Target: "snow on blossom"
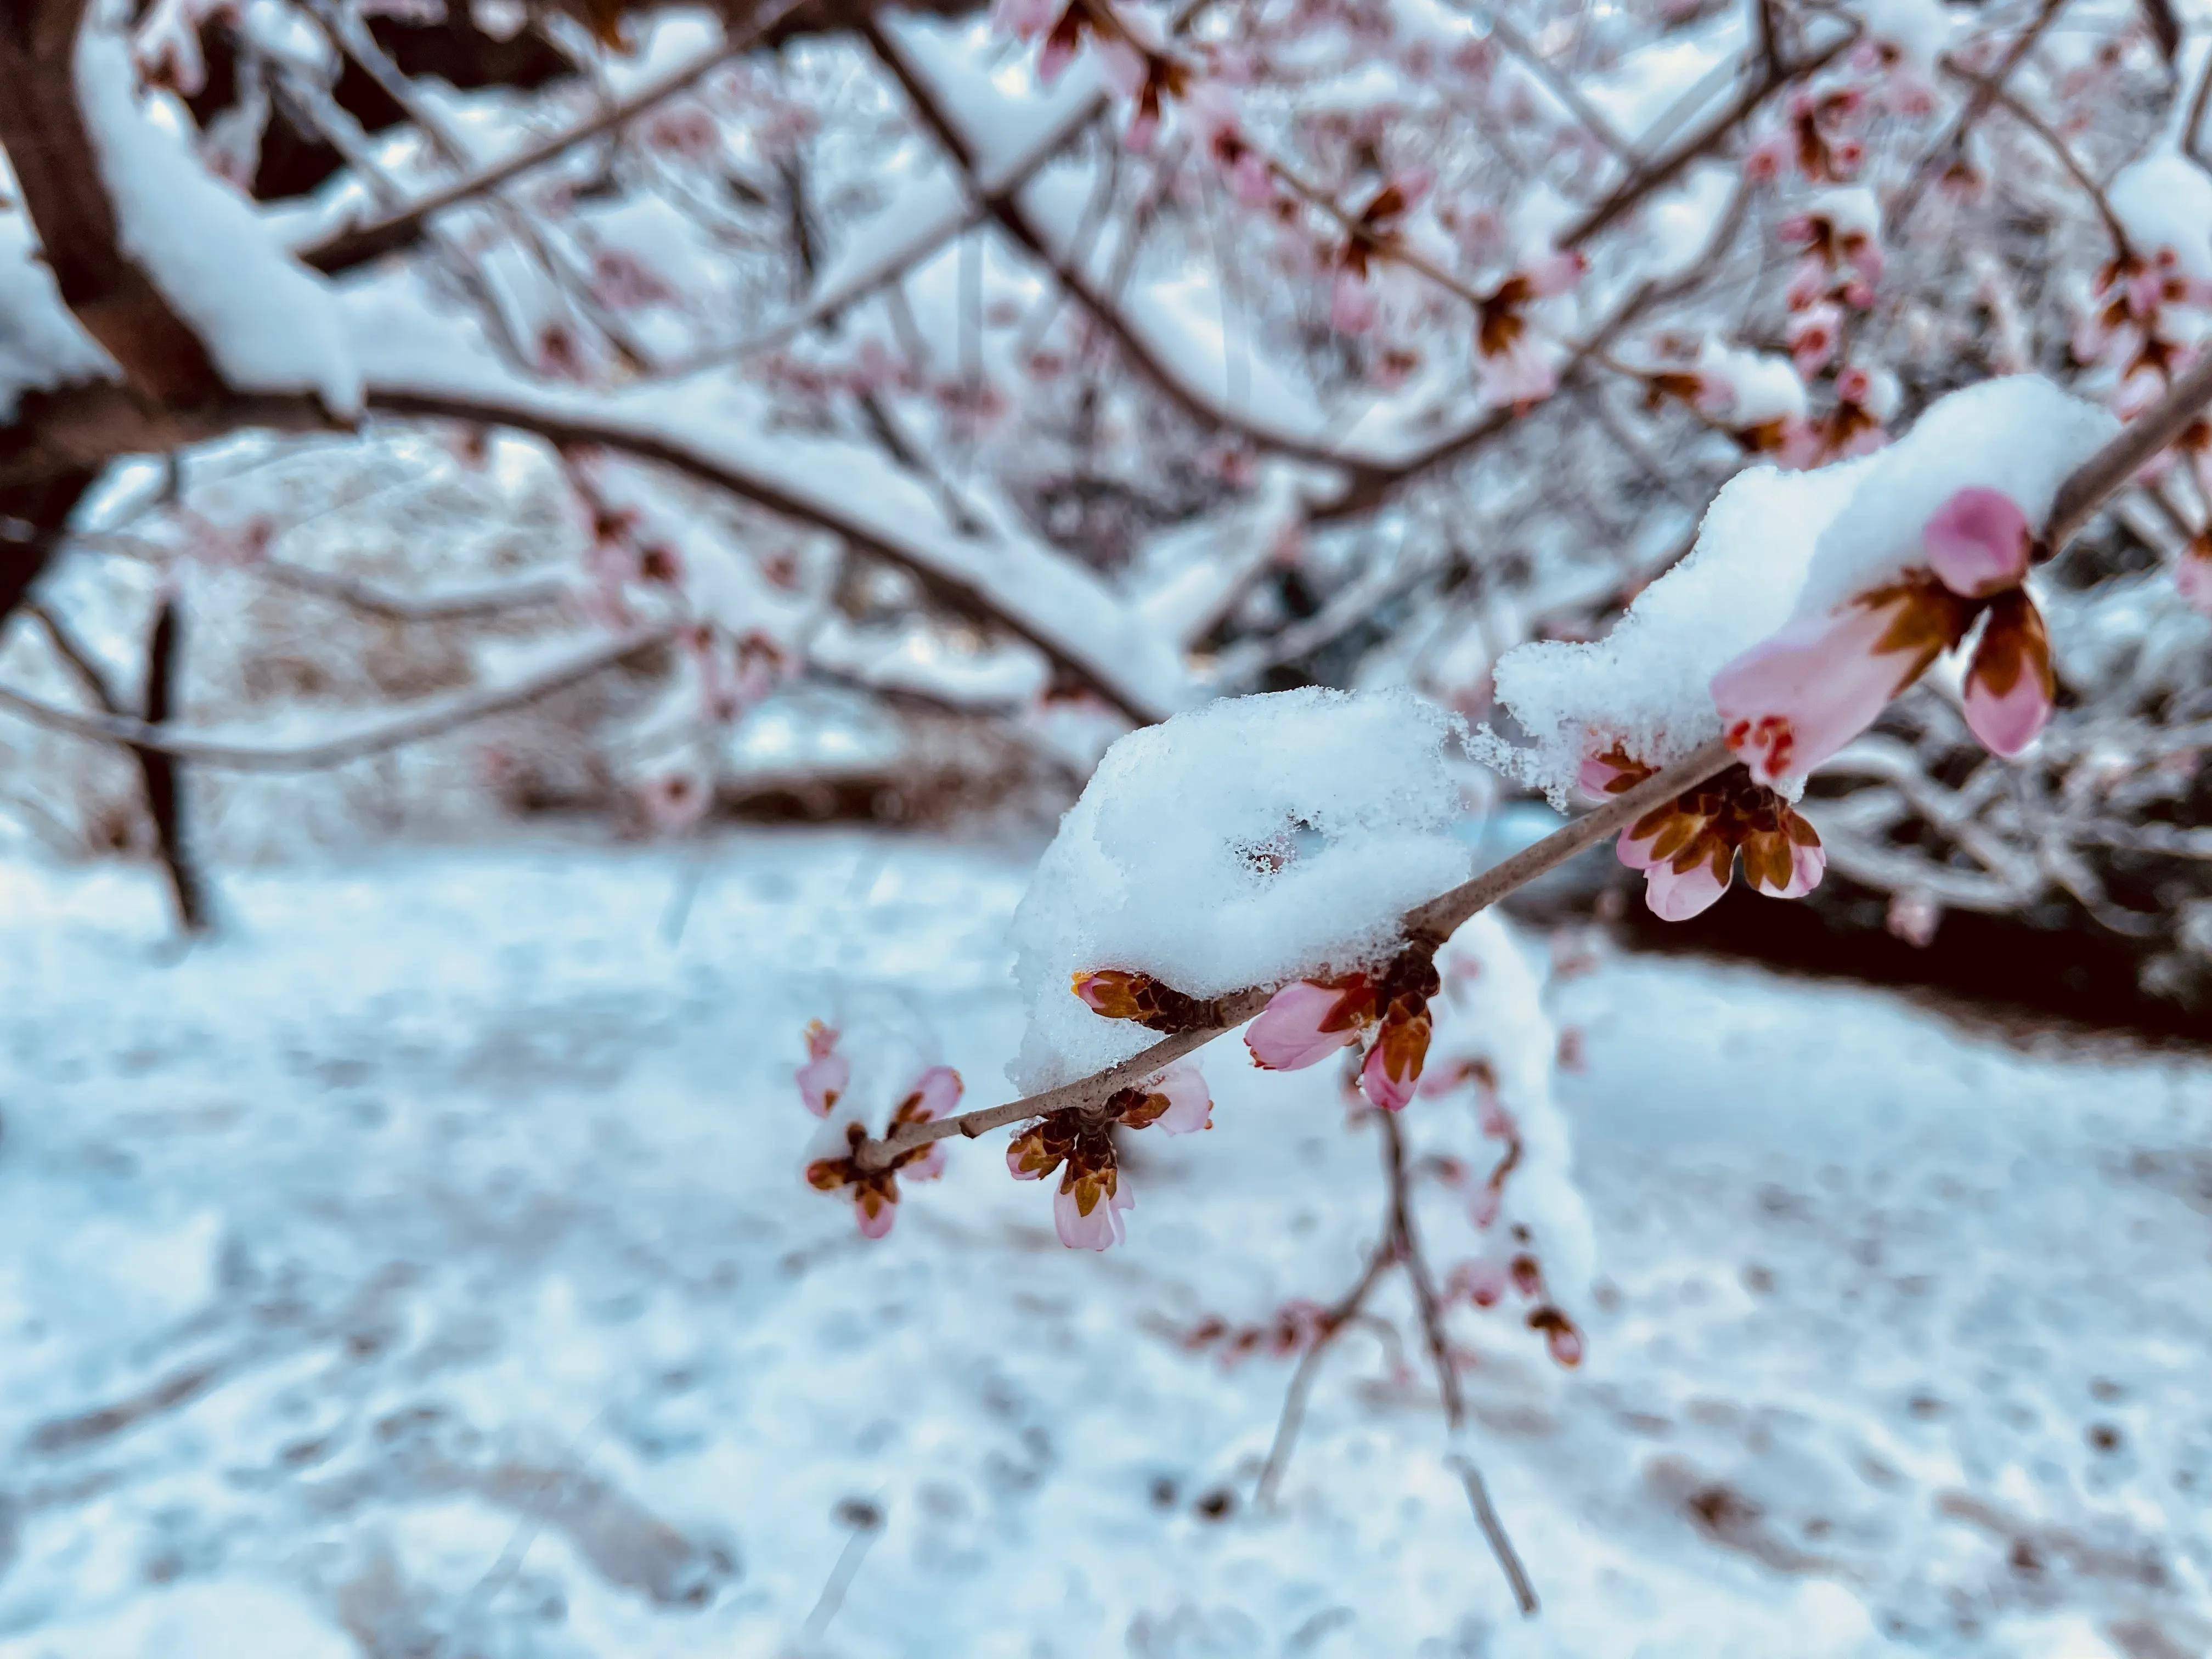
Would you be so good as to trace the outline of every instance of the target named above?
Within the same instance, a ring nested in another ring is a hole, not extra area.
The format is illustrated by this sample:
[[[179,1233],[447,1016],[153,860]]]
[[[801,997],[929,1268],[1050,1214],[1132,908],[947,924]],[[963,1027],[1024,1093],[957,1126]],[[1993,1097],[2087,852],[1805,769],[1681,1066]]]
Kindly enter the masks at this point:
[[[139,103],[129,45],[96,17],[80,30],[73,65],[79,101],[125,248],[143,265],[167,300],[201,339],[215,364],[234,386],[255,391],[314,392],[334,415],[350,416],[361,409],[362,380],[330,286],[283,253],[246,200],[216,179],[191,156],[179,131],[162,130]]]
[[[2148,258],[2167,254],[2184,276],[2200,283],[2212,282],[2212,174],[2176,150],[2161,150],[2130,163],[2114,176],[2106,191],[2106,200],[2136,254]]]
[[[1795,610],[1799,617],[1820,616],[1924,562],[1923,532],[1939,509],[1961,489],[1989,489],[2008,495],[2034,527],[2045,523],[2064,478],[2118,431],[2116,417],[2036,374],[1995,378],[1952,392],[1929,406],[1905,433],[1869,461],[1848,502],[1823,532]]]
[[[1939,57],[1956,33],[1958,23],[1942,0],[1862,0],[1856,9],[1868,38],[1923,71],[1934,71]]]
[[[1405,690],[1349,693],[1314,688],[1219,702],[1123,737],[1109,750],[1040,862],[1012,924],[1016,978],[1027,1008],[1027,1030],[1008,1076],[1025,1093],[1048,1089],[1130,1056],[1156,1039],[1152,1030],[1127,1018],[1103,1018],[1070,989],[1076,976],[1106,969],[1144,974],[1194,998],[1370,965],[1391,953],[1398,914],[1465,878],[1469,854],[1454,828],[1463,810],[1453,757],[1462,731],[1456,718]]]
[[[2055,690],[2044,622],[2023,587],[2031,544],[2065,477],[2118,429],[2114,416],[2032,375],[1988,380],[1938,400],[1899,442],[1869,459],[1852,495],[1821,535],[1790,623],[1717,674],[1711,688],[1730,743],[1760,782],[1790,787],[1872,723],[1886,704],[1986,617],[1966,676],[1967,724],[1994,753],[2014,755],[2033,738],[2050,714]]]
[[[1494,674],[1498,698],[1534,745],[1516,750],[1492,738],[1481,744],[1484,757],[1546,792],[1564,811],[1590,756],[1617,747],[1628,759],[1656,768],[1680,758],[1723,732],[1709,686],[1713,674],[1742,652],[1771,635],[1788,619],[1820,536],[1857,486],[1871,460],[1858,460],[1804,472],[1760,465],[1740,473],[1722,488],[1709,507],[1692,553],[1644,590],[1606,639],[1591,642],[1539,641],[1521,645],[1500,658]]]

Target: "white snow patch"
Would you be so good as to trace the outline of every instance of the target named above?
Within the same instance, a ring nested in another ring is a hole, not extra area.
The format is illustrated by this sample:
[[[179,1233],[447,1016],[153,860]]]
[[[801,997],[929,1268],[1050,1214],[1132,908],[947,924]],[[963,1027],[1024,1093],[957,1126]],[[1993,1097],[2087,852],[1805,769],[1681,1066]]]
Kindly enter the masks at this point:
[[[2106,190],[2107,201],[2125,231],[2135,252],[2144,257],[2171,251],[2183,273],[2200,280],[2212,281],[2212,175],[2174,150],[2149,155],[2120,170]]]
[[[125,39],[94,22],[81,29],[74,63],[79,100],[126,251],[143,264],[163,295],[197,334],[228,383],[249,391],[315,392],[335,416],[350,416],[361,408],[362,384],[330,289],[280,250],[246,202],[201,167],[178,138],[158,129],[139,106]]]
[[[1565,805],[1581,763],[1589,750],[1619,744],[1631,757],[1657,766],[1680,758],[1721,733],[1709,687],[1713,673],[1785,623],[1820,538],[1867,475],[1869,458],[1805,472],[1761,465],[1736,475],[1714,497],[1691,554],[1643,591],[1605,640],[1589,642],[1534,641],[1504,653],[1494,671],[1498,698],[1534,742],[1529,751],[1486,744],[1486,756]]]
[[[1111,748],[1042,860],[1015,919],[1016,977],[1028,1010],[1028,1030],[1008,1076],[1026,1093],[1053,1087],[1135,1054],[1158,1037],[1142,1026],[1100,1018],[1070,993],[1073,974],[1109,967],[1146,972],[1188,994],[1204,997],[1364,961],[1389,947],[1402,911],[1465,878],[1468,848],[1452,831],[1462,803],[1448,755],[1461,731],[1455,718],[1403,690],[1353,694],[1313,688],[1218,702],[1124,737]]]
[[[1903,436],[1869,459],[1857,489],[1820,536],[1795,614],[1820,615],[1923,562],[1922,538],[1929,518],[1952,495],[1970,486],[1993,489],[2014,500],[2033,526],[2041,527],[2066,477],[2118,431],[2119,422],[2111,412],[2073,396],[2039,375],[1996,378],[1951,393],[1933,404]]]

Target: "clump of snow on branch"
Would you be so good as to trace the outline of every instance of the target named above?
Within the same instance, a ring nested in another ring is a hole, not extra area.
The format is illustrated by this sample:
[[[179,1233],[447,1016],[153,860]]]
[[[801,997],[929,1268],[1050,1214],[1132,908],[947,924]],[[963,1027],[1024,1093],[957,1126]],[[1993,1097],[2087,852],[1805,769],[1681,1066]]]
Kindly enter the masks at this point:
[[[28,226],[20,211],[0,211],[0,420],[11,419],[23,392],[114,376],[114,363],[63,304],[50,267],[39,256]]]
[[[1514,750],[1492,738],[1484,744],[1485,757],[1540,788],[1564,809],[1590,754],[1618,747],[1630,760],[1662,767],[1721,734],[1709,686],[1712,675],[1739,653],[1775,631],[1788,618],[1822,532],[1843,508],[1871,463],[1862,459],[1799,473],[1762,465],[1740,473],[1722,489],[1705,514],[1692,552],[1644,590],[1605,640],[1586,642],[1540,641],[1522,645],[1502,657],[1496,667],[1497,697],[1533,742],[1533,748]]]
[[[1402,690],[1352,694],[1314,688],[1222,702],[1124,737],[1112,746],[1042,858],[1015,919],[1016,975],[1029,1014],[1024,1039],[1008,1075],[1026,1093],[1050,1088],[1138,1053],[1157,1035],[1130,1022],[1100,1018],[1070,992],[1074,974],[1101,968],[1140,972],[1199,997],[1369,963],[1392,947],[1397,915],[1467,875],[1468,851],[1453,829],[1463,809],[1453,757],[1462,734],[1457,719]]]
[[[217,368],[235,387],[265,392],[313,392],[335,415],[350,416],[362,407],[362,380],[329,288],[282,252],[246,201],[216,180],[193,157],[179,137],[157,126],[138,103],[128,46],[122,36],[94,24],[80,32],[74,64],[79,101],[115,212],[121,240],[204,343]]]
[[[2127,166],[2113,177],[2106,190],[2106,200],[2137,254],[2147,256],[2170,254],[2183,275],[2201,282],[2212,281],[2212,175],[2174,150],[2150,155]]]
[[[1794,611],[1800,617],[1818,616],[1895,578],[1923,562],[1923,536],[1936,512],[1960,490],[1985,488],[2009,498],[2039,533],[2063,480],[2119,430],[2116,416],[2034,374],[1997,378],[1950,393],[1930,405],[1905,435],[1869,461],[1850,499],[1821,535]]]
[[[1484,755],[1565,804],[1587,759],[1614,749],[1644,766],[1663,766],[1723,733],[1710,685],[1716,672],[1793,620],[1821,617],[1924,563],[1923,535],[1940,508],[1964,490],[1992,490],[2013,501],[2033,527],[2047,520],[2060,483],[2118,429],[2114,416],[2034,375],[1988,380],[1938,399],[1902,439],[1873,456],[1796,474],[1762,467],[1737,475],[1715,497],[1690,556],[1646,588],[1606,639],[1594,642],[1531,642],[1505,654],[1495,671],[1498,698],[1534,743],[1524,751],[1490,739]]]

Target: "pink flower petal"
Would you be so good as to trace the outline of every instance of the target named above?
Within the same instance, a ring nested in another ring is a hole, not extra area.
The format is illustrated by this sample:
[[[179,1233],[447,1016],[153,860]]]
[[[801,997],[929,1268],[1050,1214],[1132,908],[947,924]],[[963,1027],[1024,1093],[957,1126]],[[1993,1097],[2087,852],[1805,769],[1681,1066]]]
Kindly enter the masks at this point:
[[[811,1112],[818,1116],[826,1116],[850,1084],[850,1063],[845,1055],[830,1051],[798,1068],[795,1076],[803,1100]]]
[[[1965,711],[1968,725],[1978,739],[1995,754],[2008,757],[2022,751],[2039,732],[2052,712],[2056,688],[2051,669],[2048,636],[2039,611],[2023,589],[2004,593],[1992,603],[1965,682]]]
[[[899,1175],[902,1180],[912,1182],[932,1181],[941,1177],[948,1165],[943,1142],[932,1143],[920,1158],[900,1167]]]
[[[1662,830],[1655,830],[1651,835],[1640,841],[1632,839],[1632,830],[1623,830],[1616,841],[1616,854],[1620,862],[1627,868],[1641,872],[1650,870],[1656,860],[1652,848]]]
[[[1155,1121],[1166,1134],[1176,1135],[1210,1129],[1212,1103],[1207,1085],[1198,1066],[1186,1062],[1171,1066],[1148,1086],[1150,1092],[1166,1095],[1170,1106]]]
[[[1672,862],[1655,865],[1645,872],[1647,907],[1663,921],[1678,921],[1691,919],[1711,906],[1723,896],[1732,880],[1732,856],[1725,867],[1716,871],[1714,858],[1700,859],[1686,871],[1676,871]]]
[[[1965,711],[1967,724],[1978,739],[1992,753],[2005,757],[2015,757],[2029,745],[2048,721],[2053,705],[2033,676],[2022,675],[2004,694],[1991,693],[1981,682],[1970,680],[1966,688]]]
[[[1379,1109],[1394,1112],[1401,1110],[1413,1099],[1419,1079],[1419,1070],[1406,1077],[1395,1076],[1385,1054],[1385,1045],[1379,1040],[1370,1048],[1360,1075],[1360,1086],[1367,1099]]]
[[[1371,1103],[1383,1111],[1401,1111],[1416,1094],[1430,1044],[1432,1025],[1425,1006],[1414,1004],[1409,1014],[1406,1002],[1395,1002],[1370,1048],[1360,1079],[1363,1091]]]
[[[1323,1024],[1335,1013],[1344,994],[1340,989],[1300,980],[1279,989],[1247,1030],[1245,1041],[1256,1065],[1269,1070],[1297,1070],[1320,1062],[1355,1039],[1355,1029],[1323,1030]]]
[[[1338,270],[1332,292],[1331,325],[1340,332],[1356,335],[1365,331],[1373,326],[1379,313],[1379,301],[1374,285],[1358,273],[1346,267]]]
[[[2212,616],[2212,550],[2201,551],[2193,547],[2179,562],[2174,573],[2177,588],[2185,602],[2201,613]]]
[[[926,1121],[951,1111],[961,1099],[964,1085],[958,1073],[952,1068],[939,1065],[927,1068],[915,1080],[902,1109],[908,1121]]]
[[[1623,769],[1602,756],[1593,753],[1585,756],[1578,768],[1577,784],[1592,799],[1602,800],[1613,793],[1613,785],[1625,775]]]
[[[1923,531],[1923,545],[1931,568],[1948,588],[1966,598],[1983,598],[2019,585],[2028,568],[2033,536],[2025,515],[2011,498],[1996,490],[1977,487],[1958,490],[1933,515]]]
[[[1799,619],[1734,660],[1713,678],[1711,690],[1729,745],[1758,781],[1770,785],[1805,775],[1871,726],[1891,699],[1921,672],[1933,654],[1876,651],[1897,613],[1897,603],[1875,607],[1856,603],[1828,616]]]
[[[880,1195],[864,1188],[856,1188],[854,1205],[859,1230],[863,1237],[872,1239],[881,1239],[890,1232],[896,1219],[896,1203],[884,1200]]]
[[[1134,1206],[1127,1183],[1117,1179],[1112,1194],[1097,1194],[1087,1215],[1079,1208],[1078,1186],[1066,1182],[1055,1194],[1054,1209],[1056,1232],[1063,1245],[1071,1249],[1086,1249],[1102,1251],[1125,1241],[1126,1231],[1121,1212]]]
[[[1776,896],[1785,898],[1801,898],[1817,887],[1824,878],[1826,862],[1825,848],[1817,842],[1810,845],[1794,844],[1791,850],[1792,872],[1790,882]]]

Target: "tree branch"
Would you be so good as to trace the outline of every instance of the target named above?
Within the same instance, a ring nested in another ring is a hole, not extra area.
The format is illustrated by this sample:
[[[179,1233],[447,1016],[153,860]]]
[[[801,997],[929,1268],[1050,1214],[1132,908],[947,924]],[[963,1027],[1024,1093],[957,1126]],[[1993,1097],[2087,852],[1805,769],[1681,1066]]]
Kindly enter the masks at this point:
[[[1607,801],[1491,870],[1405,913],[1400,923],[1407,939],[1441,941],[1479,911],[1632,823],[1651,808],[1697,786],[1734,763],[1734,756],[1718,738]],[[1097,1109],[1122,1087],[1149,1079],[1167,1066],[1258,1015],[1277,987],[1243,988],[1215,1000],[1216,1022],[1166,1036],[1131,1058],[1084,1079],[1008,1103],[907,1126],[887,1139],[869,1141],[855,1154],[863,1167],[879,1167],[898,1153],[957,1134],[970,1138],[1022,1120],[1060,1110]]]
[[[1630,824],[1647,811],[1714,776],[1734,763],[1725,743],[1717,738],[1481,874],[1404,914],[1399,923],[1407,939],[1442,942],[1470,917]],[[1098,1109],[1120,1088],[1139,1084],[1255,1016],[1273,994],[1273,988],[1255,986],[1217,999],[1213,1024],[1169,1036],[1112,1067],[1024,1099],[903,1127],[888,1138],[866,1142],[855,1155],[864,1168],[880,1167],[896,1154],[957,1134],[973,1138],[1000,1127],[1054,1111]],[[2046,541],[2054,549],[2063,545],[2143,464],[2180,435],[2212,399],[2212,355],[2209,355],[2171,387],[2161,401],[2114,437],[2061,485],[2046,531]]]
[[[335,275],[411,246],[423,234],[428,220],[436,214],[495,191],[519,176],[551,162],[579,145],[623,128],[667,100],[690,88],[719,67],[761,43],[774,28],[806,3],[806,0],[772,0],[723,42],[592,117],[401,208],[335,234],[296,255],[304,264],[327,275]]]
[[[623,635],[506,686],[486,688],[439,700],[385,723],[313,743],[288,746],[252,745],[171,729],[157,722],[115,714],[91,715],[58,708],[0,685],[0,707],[51,730],[203,764],[243,771],[275,772],[324,769],[400,747],[538,701],[672,640],[678,629],[669,625]]]

